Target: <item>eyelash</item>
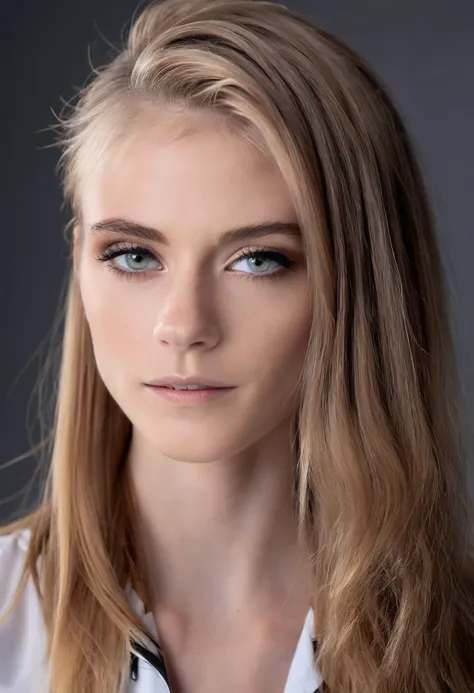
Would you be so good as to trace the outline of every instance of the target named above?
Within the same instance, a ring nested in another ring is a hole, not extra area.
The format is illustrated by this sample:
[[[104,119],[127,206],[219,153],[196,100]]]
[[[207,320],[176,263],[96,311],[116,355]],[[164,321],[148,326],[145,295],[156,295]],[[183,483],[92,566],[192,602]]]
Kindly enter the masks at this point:
[[[141,246],[133,245],[124,243],[107,248],[95,257],[99,261],[105,263],[109,270],[117,273],[122,277],[126,279],[135,279],[146,274],[149,270],[128,271],[122,270],[110,263],[115,258],[123,255],[136,253],[157,259],[151,251]],[[255,249],[247,248],[233,261],[233,264],[244,259],[249,259],[261,258],[273,260],[277,262],[286,269],[292,271],[296,262],[280,252],[267,248],[264,247]],[[252,280],[269,279],[276,279],[285,273],[278,269],[267,274],[262,274],[242,273],[248,278]]]

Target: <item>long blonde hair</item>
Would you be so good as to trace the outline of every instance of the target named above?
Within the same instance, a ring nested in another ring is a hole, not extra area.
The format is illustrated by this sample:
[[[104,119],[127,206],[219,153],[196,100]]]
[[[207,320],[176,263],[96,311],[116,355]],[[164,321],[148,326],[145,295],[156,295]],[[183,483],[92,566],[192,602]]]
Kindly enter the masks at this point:
[[[305,244],[314,313],[297,414],[297,460],[294,490],[299,530],[305,540],[311,564],[318,665],[330,693],[471,693],[474,688],[474,576],[464,436],[444,277],[427,196],[410,139],[385,87],[361,58],[336,38],[280,4],[258,0],[168,0],[145,8],[132,24],[126,45],[80,90],[78,102],[59,122],[64,198],[72,210],[71,224],[81,234],[80,190],[88,172],[109,148],[118,144],[145,101],[198,114],[211,110],[275,160],[293,197]],[[114,693],[125,690],[131,638],[152,637],[129,605],[123,591],[129,580],[138,585],[143,574],[133,501],[125,462],[131,425],[99,378],[75,272],[70,268],[49,474],[40,508],[2,529],[4,534],[26,526],[32,530],[25,568],[12,609],[30,575],[41,597],[47,634],[52,693]]]

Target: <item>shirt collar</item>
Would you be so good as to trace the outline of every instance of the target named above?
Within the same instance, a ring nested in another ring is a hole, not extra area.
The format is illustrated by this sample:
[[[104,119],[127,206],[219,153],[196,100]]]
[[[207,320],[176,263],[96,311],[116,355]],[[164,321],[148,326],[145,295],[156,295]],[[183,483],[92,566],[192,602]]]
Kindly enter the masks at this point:
[[[322,677],[318,669],[314,667],[315,636],[314,631],[314,613],[311,607],[306,616],[290,667],[284,693],[315,693],[323,683]],[[153,635],[157,638],[156,627],[152,612],[145,612],[144,603],[132,586],[129,583],[126,592],[130,605]],[[151,643],[149,648],[156,652],[156,647]]]

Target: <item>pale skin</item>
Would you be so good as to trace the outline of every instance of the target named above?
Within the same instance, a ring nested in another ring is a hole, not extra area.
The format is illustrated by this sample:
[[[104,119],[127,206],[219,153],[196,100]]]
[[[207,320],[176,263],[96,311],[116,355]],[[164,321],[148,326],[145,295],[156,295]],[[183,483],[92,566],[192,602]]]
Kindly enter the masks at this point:
[[[296,222],[295,210],[281,174],[258,150],[239,136],[220,129],[212,118],[200,116],[193,131],[181,137],[181,122],[148,109],[121,148],[111,152],[87,179],[81,198],[84,223],[82,243],[76,243],[75,264],[98,367],[106,387],[134,425],[128,460],[148,562],[151,608],[175,689],[183,693],[245,690],[249,693],[282,690],[310,602],[306,558],[297,541],[291,494],[294,461],[290,446],[290,424],[311,323],[307,275],[301,238],[280,233],[221,244],[218,236],[232,228],[263,222]],[[213,377],[234,388],[216,400],[191,406],[166,402],[144,384],[155,378],[176,373]],[[91,224],[117,217],[162,231],[168,244],[110,232],[92,234]],[[259,262],[237,258],[246,249],[257,251],[263,247],[282,254],[294,262],[290,270],[273,259],[261,258]],[[148,252],[137,257],[128,251],[106,263],[96,259],[107,247],[138,246]],[[126,272],[127,276],[108,271],[111,265]]]

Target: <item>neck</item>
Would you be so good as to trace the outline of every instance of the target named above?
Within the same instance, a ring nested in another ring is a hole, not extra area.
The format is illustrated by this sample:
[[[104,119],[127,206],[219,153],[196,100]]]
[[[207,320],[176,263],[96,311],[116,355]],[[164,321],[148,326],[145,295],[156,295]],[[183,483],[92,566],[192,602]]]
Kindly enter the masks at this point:
[[[143,439],[133,435],[128,460],[132,489],[137,507],[141,547],[145,555],[147,593],[150,611],[177,614],[191,622],[222,623],[239,618],[258,618],[276,610],[284,617],[284,604],[291,610],[296,601],[308,609],[309,599],[305,552],[298,541],[292,500],[293,462],[289,446],[284,444],[286,436],[273,433],[271,439],[259,444],[258,450],[247,451],[230,459],[208,463],[190,463],[169,459],[149,448]]]

